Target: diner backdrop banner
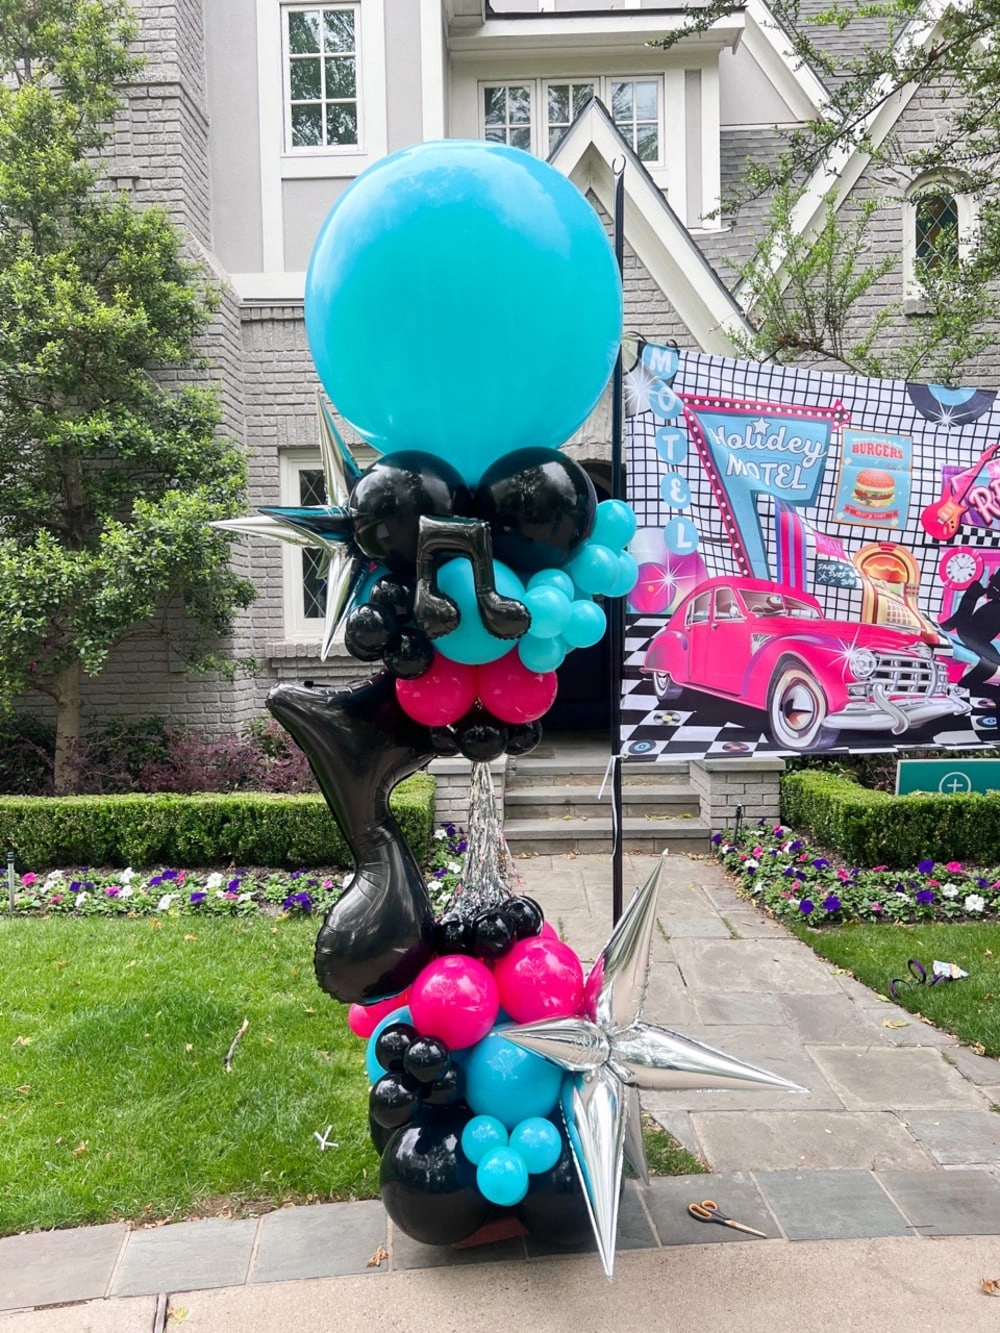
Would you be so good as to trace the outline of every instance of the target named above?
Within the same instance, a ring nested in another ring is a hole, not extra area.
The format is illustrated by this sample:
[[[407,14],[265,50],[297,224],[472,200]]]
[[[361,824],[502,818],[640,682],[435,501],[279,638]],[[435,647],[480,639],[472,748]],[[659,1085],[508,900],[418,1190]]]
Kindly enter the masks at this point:
[[[640,525],[631,549],[639,565],[639,579],[628,600],[621,741],[625,758],[664,759],[995,745],[1000,697],[1000,408],[995,390],[955,389],[726,359],[638,342],[625,378],[628,496]]]

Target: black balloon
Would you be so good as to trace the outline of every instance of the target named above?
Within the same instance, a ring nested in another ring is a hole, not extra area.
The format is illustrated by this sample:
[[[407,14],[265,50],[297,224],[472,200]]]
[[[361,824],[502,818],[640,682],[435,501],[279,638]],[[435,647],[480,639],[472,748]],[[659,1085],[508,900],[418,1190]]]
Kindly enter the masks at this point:
[[[402,992],[432,958],[433,914],[421,869],[388,807],[389,794],[399,781],[425,766],[434,756],[428,729],[409,718],[399,706],[392,677],[382,675],[342,688],[279,684],[269,693],[266,706],[302,748],[355,861],[356,869],[349,886],[328,914],[315,944],[315,967],[320,986],[343,1003],[368,1003]]]
[[[478,914],[473,920],[474,942],[473,949],[476,954],[487,959],[497,959],[505,955],[513,946],[517,938],[514,925],[501,908],[489,908]]]
[[[412,574],[415,568],[421,515],[446,517],[467,511],[470,501],[469,491],[456,469],[435,455],[416,451],[401,451],[379,459],[361,475],[351,492],[349,507],[354,523],[355,541],[363,552],[389,566],[395,573]]]
[[[515,756],[525,755],[535,749],[542,737],[542,728],[539,721],[509,727],[506,751],[508,755]]]
[[[381,1163],[381,1195],[386,1212],[402,1231],[417,1241],[431,1245],[452,1245],[473,1235],[489,1219],[493,1208],[476,1187],[476,1168],[459,1149],[462,1129],[471,1117],[469,1110],[423,1111],[413,1122],[396,1131],[384,1150]]]
[[[383,1069],[390,1071],[398,1071],[404,1068],[405,1056],[418,1037],[417,1030],[410,1024],[400,1022],[387,1025],[376,1038],[375,1052],[376,1060]]]
[[[570,1150],[564,1139],[561,1155],[555,1166],[547,1172],[530,1175],[528,1193],[517,1206],[517,1216],[530,1233],[547,1242],[562,1246],[576,1246],[593,1241],[593,1231],[586,1200]]]
[[[520,895],[511,898],[504,906],[503,910],[518,939],[524,939],[538,935],[544,923],[543,911],[536,901],[526,896]]]
[[[362,661],[371,662],[379,660],[394,643],[397,635],[397,624],[392,612],[370,603],[364,603],[354,608],[349,614],[345,623],[344,634],[345,645],[352,656]]]
[[[383,655],[386,668],[393,676],[403,679],[414,679],[426,674],[433,662],[434,650],[430,641],[421,630],[406,627],[400,631],[395,645]]]
[[[460,1065],[454,1063],[427,1089],[422,1093],[425,1106],[444,1107],[455,1105],[463,1099],[465,1088],[465,1077]]]
[[[396,1129],[410,1122],[421,1103],[421,1092],[405,1075],[391,1071],[383,1075],[371,1089],[369,1097],[369,1113],[372,1120],[384,1129]]]
[[[396,1129],[386,1129],[373,1118],[369,1099],[368,1125],[370,1138],[376,1150],[380,1157]]]
[[[410,618],[413,608],[413,587],[401,580],[389,577],[382,577],[373,584],[367,596],[370,602],[389,611],[398,621],[403,622]]]
[[[491,762],[504,754],[507,738],[507,728],[480,708],[475,708],[454,726],[459,749],[462,755],[473,762]]]
[[[439,954],[465,954],[471,952],[473,941],[473,925],[471,919],[456,912],[445,913],[436,923],[434,930],[434,942],[435,952]]]
[[[454,731],[449,727],[442,726],[430,728],[430,742],[436,754],[442,757],[451,757],[459,754],[460,750],[457,738]]]
[[[432,1084],[446,1072],[450,1064],[450,1056],[448,1047],[438,1039],[433,1037],[421,1037],[410,1046],[403,1059],[403,1067],[409,1076],[422,1084]]]
[[[563,566],[593,529],[597,505],[596,490],[583,468],[560,451],[529,446],[496,460],[481,477],[473,497],[473,513],[490,524],[495,557],[521,573]]]

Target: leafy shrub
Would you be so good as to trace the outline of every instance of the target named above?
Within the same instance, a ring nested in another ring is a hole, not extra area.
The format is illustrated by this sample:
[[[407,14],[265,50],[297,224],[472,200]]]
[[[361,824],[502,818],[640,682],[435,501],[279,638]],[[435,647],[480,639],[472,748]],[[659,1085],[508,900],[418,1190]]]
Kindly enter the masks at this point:
[[[897,762],[900,756],[896,751],[872,754],[856,754],[839,757],[834,761],[829,756],[820,754],[791,756],[786,759],[786,771],[791,772],[816,770],[856,779],[863,787],[890,793],[895,793]],[[1000,758],[1000,750],[994,749],[959,750],[921,749],[906,750],[906,759],[937,759],[946,758],[950,760]]]
[[[55,730],[53,726],[29,714],[15,714],[0,721],[0,792],[22,795],[46,795],[52,791]]]
[[[904,867],[926,859],[967,861],[979,864],[1000,863],[1000,792],[950,796],[928,795],[897,796],[881,791],[864,789],[851,777],[838,773],[807,770],[784,774],[781,783],[782,819],[797,830],[808,830],[820,845],[835,850],[854,865]]]

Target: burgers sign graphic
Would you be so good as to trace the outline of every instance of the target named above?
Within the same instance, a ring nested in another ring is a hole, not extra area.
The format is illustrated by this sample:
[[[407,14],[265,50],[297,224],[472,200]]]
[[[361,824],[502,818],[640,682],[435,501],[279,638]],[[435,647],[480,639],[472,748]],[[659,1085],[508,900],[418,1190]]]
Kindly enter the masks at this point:
[[[838,521],[873,527],[899,529],[905,520],[909,500],[912,445],[909,437],[845,429],[843,433],[843,453],[836,505]]]

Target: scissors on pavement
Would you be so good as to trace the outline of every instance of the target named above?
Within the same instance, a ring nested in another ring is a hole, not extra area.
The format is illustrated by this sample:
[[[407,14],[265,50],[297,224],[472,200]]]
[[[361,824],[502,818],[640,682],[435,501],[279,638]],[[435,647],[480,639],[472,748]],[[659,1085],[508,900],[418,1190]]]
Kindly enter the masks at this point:
[[[722,1213],[717,1204],[711,1200],[704,1200],[700,1203],[690,1203],[687,1210],[691,1216],[702,1222],[712,1222],[763,1238],[768,1238],[765,1233],[735,1221]]]
[[[907,963],[909,977],[890,980],[889,993],[893,999],[898,998],[898,991],[901,986],[909,984],[924,985],[931,987],[945,979],[942,975],[933,974],[929,979],[925,968],[917,959],[910,959]]]

